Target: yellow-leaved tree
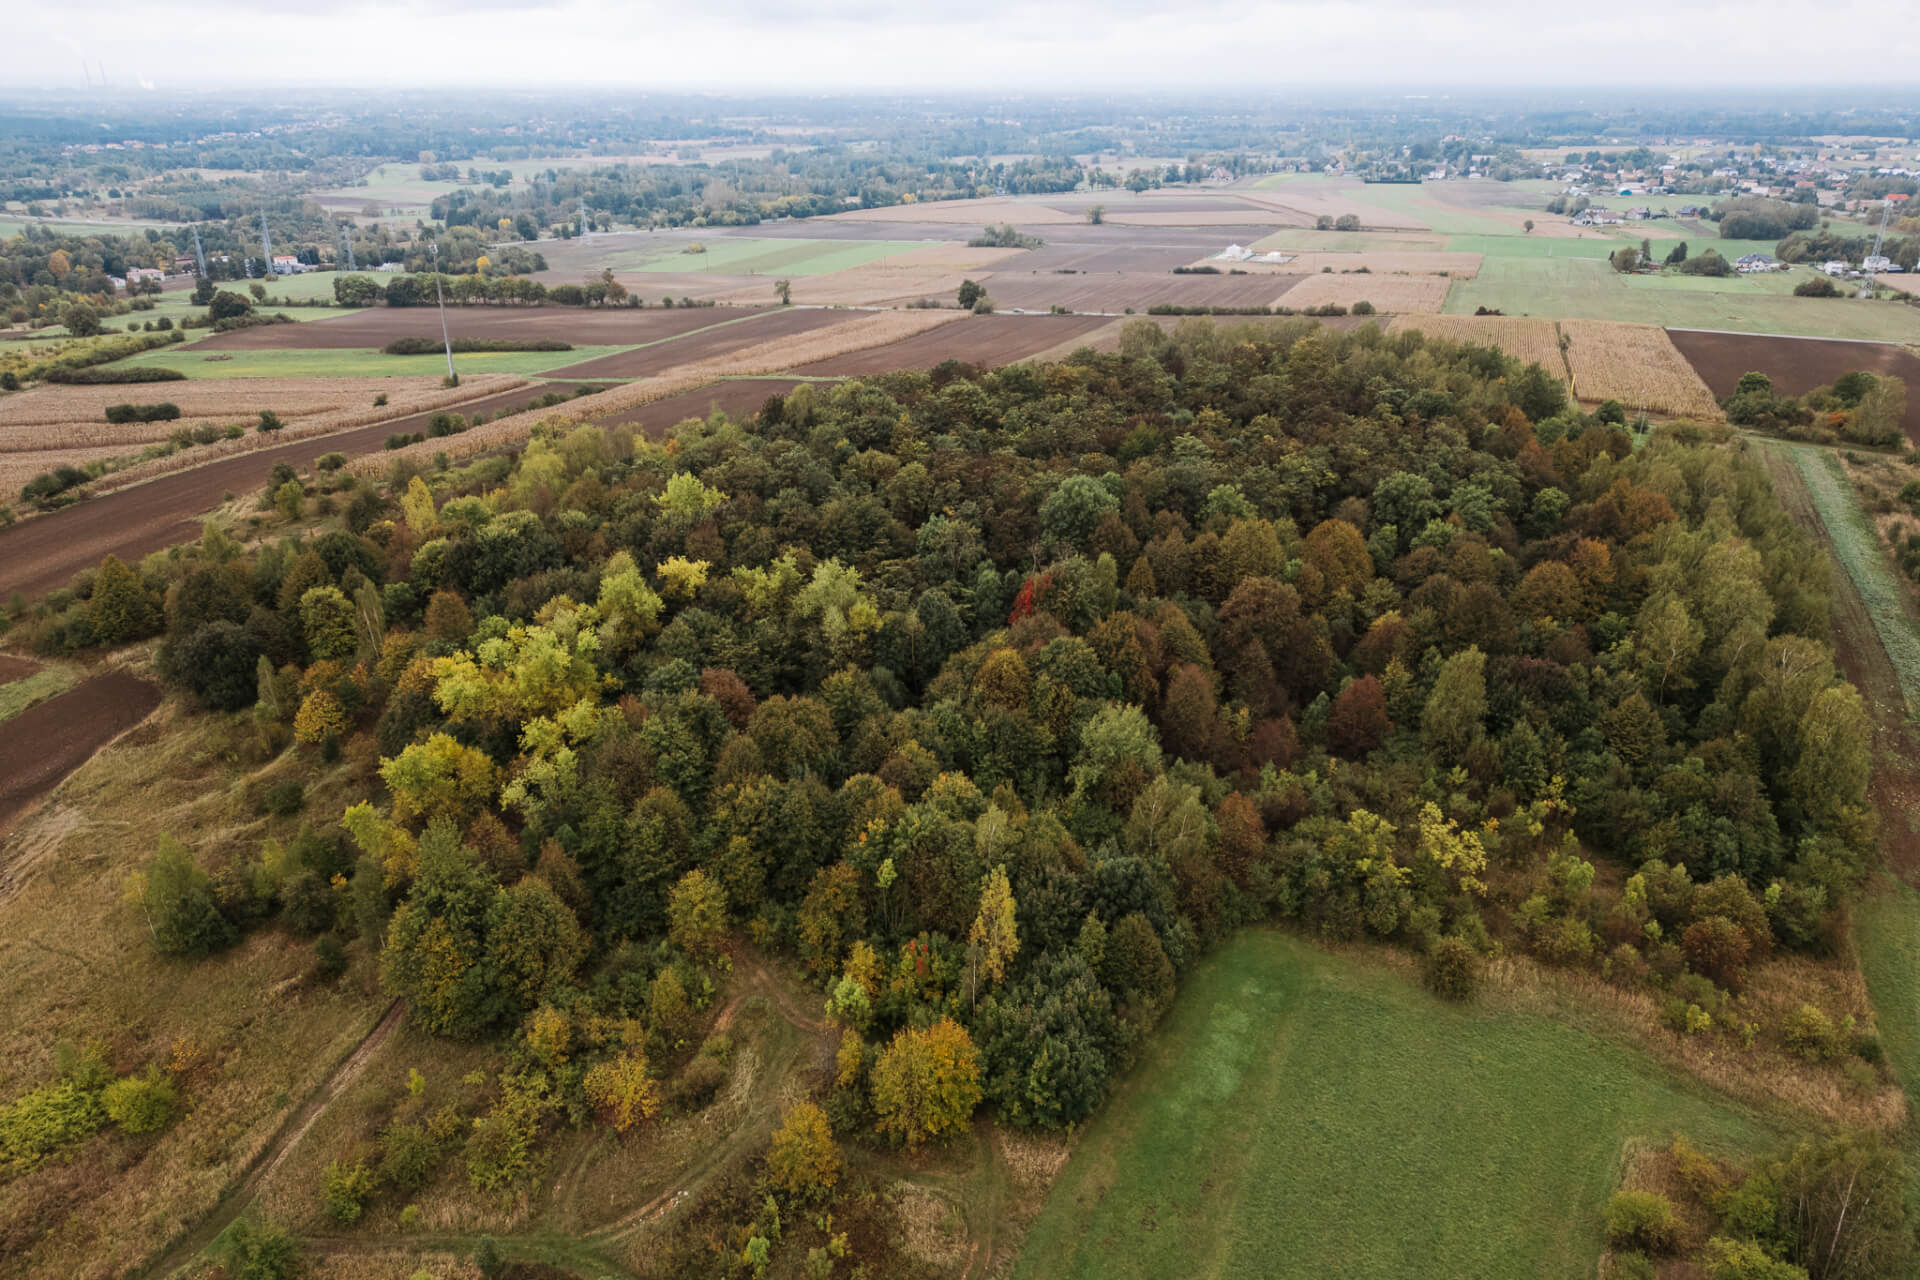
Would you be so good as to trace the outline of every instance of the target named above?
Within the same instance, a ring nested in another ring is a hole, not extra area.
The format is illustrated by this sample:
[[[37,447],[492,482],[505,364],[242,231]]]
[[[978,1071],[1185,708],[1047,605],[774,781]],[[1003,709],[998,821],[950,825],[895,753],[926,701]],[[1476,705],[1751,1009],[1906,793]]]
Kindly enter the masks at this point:
[[[841,1157],[826,1114],[818,1105],[809,1101],[801,1101],[786,1111],[781,1128],[774,1133],[767,1159],[769,1180],[775,1188],[799,1199],[814,1199],[825,1195],[837,1182],[841,1164]]]
[[[982,1097],[977,1049],[967,1031],[949,1017],[928,1028],[901,1030],[875,1063],[871,1075],[871,1094],[880,1132],[911,1146],[965,1127]]]
[[[650,1076],[648,1060],[643,1050],[635,1047],[613,1058],[597,1064],[587,1072],[583,1082],[587,1099],[609,1126],[624,1134],[640,1121],[652,1118],[661,1109],[658,1088]]]

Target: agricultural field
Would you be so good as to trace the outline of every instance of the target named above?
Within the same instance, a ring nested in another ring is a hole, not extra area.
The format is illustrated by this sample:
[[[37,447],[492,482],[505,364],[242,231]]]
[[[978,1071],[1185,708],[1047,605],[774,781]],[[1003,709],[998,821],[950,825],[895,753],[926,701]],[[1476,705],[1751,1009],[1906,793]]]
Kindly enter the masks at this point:
[[[1750,1112],[1680,1080],[1629,1048],[1536,1014],[1444,1005],[1414,985],[1407,974],[1327,953],[1289,935],[1250,929],[1199,965],[1132,1076],[1088,1128],[1027,1238],[1015,1277],[1232,1276],[1395,1278],[1413,1275],[1532,1278],[1592,1274],[1602,1243],[1598,1210],[1614,1182],[1624,1145],[1635,1138],[1662,1143],[1681,1131],[1707,1149],[1739,1156],[1775,1144],[1776,1129]]]
[[[1588,403],[1615,399],[1630,409],[1711,420],[1720,418],[1719,402],[1665,333],[1658,326],[1602,321],[1568,319],[1558,323],[1575,396]]]
[[[812,377],[860,376],[902,370],[925,370],[950,359],[990,367],[1016,363],[1064,342],[1072,343],[1109,323],[1104,316],[997,315],[973,316],[898,342],[795,367],[795,374]]]
[[[1056,305],[1078,312],[1121,313],[1130,309],[1143,312],[1153,305],[1202,306],[1270,306],[1287,291],[1294,277],[1250,273],[1242,276],[1152,274],[1138,271],[1070,274],[1038,271],[999,271],[981,282],[998,310],[1020,309],[1043,312]]]
[[[684,364],[708,360],[770,340],[812,332],[853,319],[859,313],[843,310],[792,308],[777,311],[752,313],[731,323],[720,323],[679,337],[660,340],[607,356],[551,369],[550,376],[572,378],[631,378],[652,376]]]
[[[1792,273],[1716,280],[1701,288],[1695,276],[1621,276],[1601,257],[1504,257],[1488,254],[1476,279],[1456,283],[1449,293],[1446,311],[1467,315],[1482,307],[1512,315],[1526,314],[1656,323],[1664,326],[1852,339],[1920,341],[1920,311],[1898,303],[1794,297],[1780,285]]]
[[[857,267],[899,255],[909,254],[931,247],[930,242],[814,239],[780,239],[730,235],[695,241],[681,247],[636,249],[614,254],[609,261],[615,272],[664,273],[708,272],[723,275],[816,276]],[[704,251],[693,254],[685,250],[696,245]]]
[[[1278,304],[1299,310],[1330,304],[1350,307],[1360,301],[1369,301],[1377,312],[1385,314],[1414,313],[1439,313],[1446,302],[1449,281],[1439,275],[1363,274],[1312,274],[1300,279],[1280,296]]]
[[[333,378],[444,377],[447,365],[445,353],[391,356],[376,348],[269,348],[245,350],[206,350],[196,345],[156,350],[128,359],[127,364],[177,369],[190,379]],[[503,374],[538,375],[564,364],[585,362],[618,353],[626,347],[610,345],[584,345],[565,352],[455,352],[453,365],[460,374]]]
[[[857,209],[831,215],[824,221],[941,224],[978,228],[997,223],[1010,222],[1018,226],[1039,226],[1084,223],[1084,215],[1049,207],[1045,204],[1004,198],[990,198],[910,203],[893,206]]]
[[[681,394],[611,413],[593,421],[604,427],[631,427],[652,437],[661,437],[674,426],[691,418],[705,418],[717,410],[739,421],[745,421],[758,411],[769,397],[787,394],[811,379],[771,377],[749,377],[723,380]]]
[[[1299,252],[1282,263],[1231,263],[1215,258],[1204,259],[1192,265],[1210,265],[1222,270],[1235,269],[1250,273],[1273,272],[1292,274],[1317,274],[1327,269],[1336,274],[1364,271],[1373,274],[1400,274],[1442,276],[1452,279],[1470,279],[1477,274],[1483,256],[1477,253],[1457,253],[1438,251],[1361,249],[1351,252],[1320,250]]]
[[[1780,393],[1799,397],[1820,386],[1829,385],[1848,372],[1864,371],[1901,378],[1909,389],[1903,422],[1909,441],[1920,447],[1920,360],[1909,347],[1888,343],[1850,342],[1709,332],[1677,328],[1668,330],[1671,340],[1717,397],[1731,396],[1742,374],[1758,371],[1769,376]]]
[[[448,308],[445,321],[451,337],[514,341],[555,340],[594,346],[635,346],[752,316],[752,310],[729,308],[640,308],[494,307]],[[397,308],[382,306],[350,313],[322,313],[327,317],[299,327],[283,325],[257,326],[209,336],[194,344],[194,349],[228,351],[294,348],[381,348],[401,338],[424,338],[437,342],[443,336],[437,308]]]
[[[1387,327],[1390,335],[1414,329],[1436,339],[1496,347],[1524,363],[1538,363],[1550,373],[1565,381],[1566,368],[1559,344],[1559,332],[1555,322],[1542,317],[1423,315],[1398,317]]]

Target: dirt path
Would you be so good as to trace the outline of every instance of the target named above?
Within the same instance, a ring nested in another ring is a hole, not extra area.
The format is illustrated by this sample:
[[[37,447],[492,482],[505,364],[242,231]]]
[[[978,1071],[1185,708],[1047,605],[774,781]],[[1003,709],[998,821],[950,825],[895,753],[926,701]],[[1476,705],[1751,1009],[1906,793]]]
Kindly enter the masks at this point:
[[[116,737],[143,721],[161,703],[161,691],[154,685],[125,672],[112,672],[95,677],[67,692],[36,705],[7,721],[0,735],[0,837],[47,792]],[[0,895],[5,895],[27,869],[0,862]]]
[[[411,414],[367,426],[235,455],[97,497],[0,531],[0,599],[18,590],[31,600],[64,585],[81,569],[97,565],[108,553],[130,562],[149,553],[199,536],[197,516],[219,505],[227,493],[246,493],[265,486],[277,462],[307,468],[317,456],[334,451],[355,454],[378,452],[389,435],[425,430],[435,412],[498,414],[518,408],[551,391],[566,388],[538,383],[427,412]]]
[[[252,1162],[240,1181],[220,1202],[214,1210],[169,1247],[159,1259],[133,1272],[143,1280],[163,1280],[188,1264],[251,1205],[261,1186],[283,1163],[327,1108],[357,1079],[405,1020],[405,1002],[396,999],[361,1043],[283,1125]]]
[[[1831,563],[1830,586],[1832,633],[1838,662],[1846,678],[1860,689],[1872,717],[1874,732],[1869,798],[1880,818],[1880,846],[1890,868],[1907,884],[1920,887],[1920,730],[1905,717],[1905,694],[1860,596],[1845,568],[1835,561]],[[1818,540],[1831,559],[1832,541],[1800,474],[1783,448],[1762,445],[1758,448],[1782,507]]]

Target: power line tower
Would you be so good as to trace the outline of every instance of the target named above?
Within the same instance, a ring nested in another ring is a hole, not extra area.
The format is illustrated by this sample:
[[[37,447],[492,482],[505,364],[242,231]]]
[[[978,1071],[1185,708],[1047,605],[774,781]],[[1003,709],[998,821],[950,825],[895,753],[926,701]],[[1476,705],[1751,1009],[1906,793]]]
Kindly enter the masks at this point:
[[[341,260],[346,271],[354,271],[356,267],[351,242],[349,224],[342,223],[340,227],[342,254]]]
[[[263,278],[271,273],[272,261],[271,247],[264,208],[260,213],[261,240],[263,252],[262,264],[263,272]]]
[[[580,234],[583,239],[588,238],[590,227],[586,203],[583,195],[580,200]]]
[[[1877,260],[1881,257],[1891,211],[1895,203],[1907,199],[1906,194],[1889,194],[1883,198],[1882,214],[1871,254],[1863,261],[1864,275],[1859,297],[1864,299],[1872,296]]]
[[[206,263],[206,259],[197,226],[191,228],[199,277],[208,278],[208,271]]]

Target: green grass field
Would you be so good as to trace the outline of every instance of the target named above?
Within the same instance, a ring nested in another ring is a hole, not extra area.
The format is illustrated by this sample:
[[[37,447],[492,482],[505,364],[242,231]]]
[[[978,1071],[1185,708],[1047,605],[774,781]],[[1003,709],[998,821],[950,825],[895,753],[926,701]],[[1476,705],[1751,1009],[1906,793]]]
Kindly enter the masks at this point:
[[[1283,933],[1248,929],[1198,967],[1131,1077],[1089,1127],[1024,1244],[1016,1277],[1235,1276],[1490,1280],[1593,1275],[1601,1244],[1600,1210],[1616,1181],[1623,1145],[1630,1137],[1662,1142],[1682,1131],[1704,1147],[1736,1153],[1771,1147],[1780,1133],[1748,1112],[1687,1084],[1626,1048],[1540,1017],[1444,1006],[1401,974],[1332,956]]]
[[[1909,715],[1920,714],[1920,640],[1905,606],[1905,590],[1887,559],[1880,536],[1861,507],[1858,495],[1831,449],[1768,440],[1765,448],[1785,451],[1799,473],[1827,531],[1833,550],[1859,595],[1899,681]]]
[[[1856,943],[1869,994],[1875,1010],[1880,1038],[1889,1060],[1911,1096],[1920,1092],[1920,893],[1889,877],[1855,909],[1853,919]],[[1886,821],[1903,821],[1906,815],[1884,814]]]
[[[1553,256],[1486,255],[1477,279],[1457,281],[1449,291],[1445,312],[1469,315],[1481,306],[1508,314],[1644,322],[1671,327],[1727,330],[1830,338],[1920,342],[1920,311],[1900,303],[1793,297],[1791,287],[1808,276],[1804,269],[1761,276],[1714,279],[1674,275],[1623,276],[1613,271],[1604,257],[1557,253]],[[1583,241],[1544,242],[1587,247]]]
[[[277,349],[214,351],[188,346],[147,352],[125,362],[178,369],[191,379],[338,377],[371,378],[390,376],[444,376],[446,365],[444,353],[392,356],[375,349]],[[530,375],[631,349],[626,346],[587,346],[564,352],[489,352],[455,353],[455,368],[462,373],[501,373]],[[229,359],[208,359],[226,355]]]
[[[611,262],[614,270],[665,273],[702,272],[796,276],[818,275],[860,266],[935,243],[926,241],[907,242],[770,238],[764,237],[718,237],[701,241],[706,252],[695,254],[672,248],[635,249],[613,255]]]
[[[75,673],[66,667],[43,669],[25,677],[0,685],[0,723],[8,720],[37,704],[69,690],[78,682]]]

